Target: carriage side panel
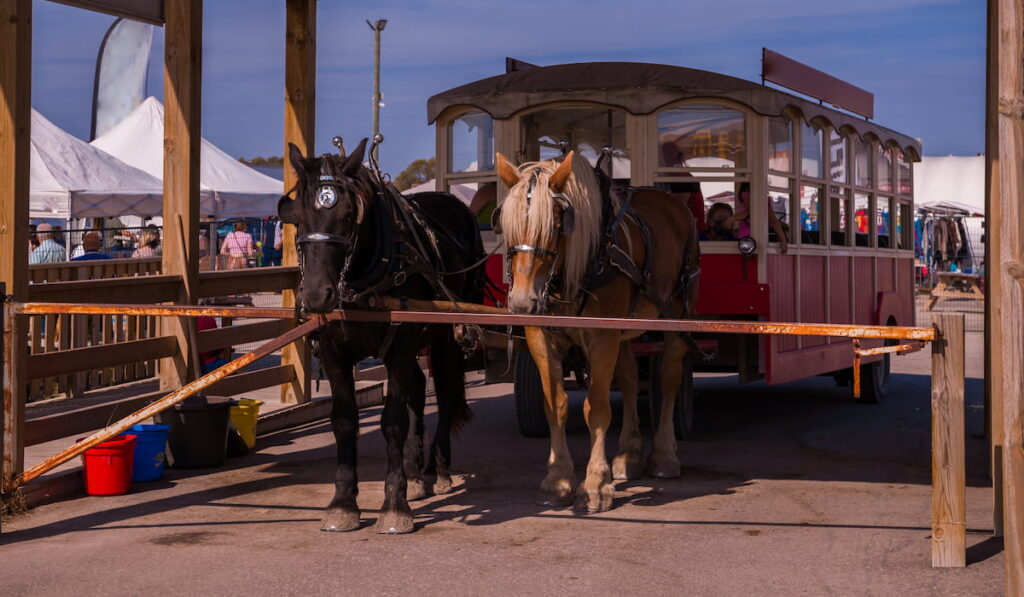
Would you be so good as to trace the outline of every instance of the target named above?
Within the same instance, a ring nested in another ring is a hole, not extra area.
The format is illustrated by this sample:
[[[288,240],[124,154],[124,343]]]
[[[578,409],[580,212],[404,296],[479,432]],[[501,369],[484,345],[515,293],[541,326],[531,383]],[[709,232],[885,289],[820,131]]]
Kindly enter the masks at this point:
[[[827,312],[826,305],[828,298],[829,289],[826,283],[829,274],[826,270],[827,257],[818,255],[803,255],[799,257],[800,277],[800,322],[813,323],[827,323]],[[826,344],[826,338],[821,336],[810,336],[800,338],[801,349]]]

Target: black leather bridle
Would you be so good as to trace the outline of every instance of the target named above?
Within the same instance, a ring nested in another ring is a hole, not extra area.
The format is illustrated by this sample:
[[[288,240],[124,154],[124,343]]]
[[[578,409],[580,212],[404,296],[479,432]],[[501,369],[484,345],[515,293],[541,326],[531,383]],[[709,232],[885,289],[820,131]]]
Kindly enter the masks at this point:
[[[517,253],[526,254],[531,254],[539,258],[550,258],[552,261],[539,302],[545,306],[550,297],[559,263],[559,252],[524,243],[508,246],[507,253],[507,259],[511,260]],[[562,192],[552,194],[553,201],[560,205],[562,210],[558,225],[559,236],[567,236],[573,231],[575,218],[574,209]],[[532,200],[532,196],[538,181],[538,176],[542,172],[541,168],[536,168],[531,172],[526,195],[528,206]],[[500,208],[496,208],[492,214],[492,229],[497,234],[502,234],[500,223]]]

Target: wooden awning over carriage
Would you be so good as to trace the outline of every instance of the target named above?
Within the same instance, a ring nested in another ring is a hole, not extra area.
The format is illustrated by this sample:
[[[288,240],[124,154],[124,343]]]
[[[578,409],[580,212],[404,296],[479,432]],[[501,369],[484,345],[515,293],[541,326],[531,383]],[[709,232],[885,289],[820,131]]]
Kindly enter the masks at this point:
[[[717,73],[684,67],[644,63],[616,62],[597,62],[556,65],[522,70],[475,81],[432,96],[427,102],[428,122],[433,124],[446,109],[458,106],[478,108],[496,119],[507,119],[524,109],[553,103],[578,102],[598,103],[619,108],[634,115],[650,114],[671,103],[686,99],[708,97],[730,99],[750,107],[754,112],[766,116],[779,116],[796,108],[807,121],[820,117],[836,128],[844,128],[861,136],[871,134],[884,145],[898,146],[914,161],[919,161],[922,149],[919,140],[863,119],[761,84]]]

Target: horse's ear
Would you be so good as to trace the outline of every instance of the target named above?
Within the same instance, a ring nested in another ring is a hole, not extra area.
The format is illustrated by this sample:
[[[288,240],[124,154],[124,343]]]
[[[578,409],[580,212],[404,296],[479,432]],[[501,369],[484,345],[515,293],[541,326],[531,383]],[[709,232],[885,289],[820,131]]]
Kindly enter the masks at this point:
[[[357,173],[358,169],[362,164],[364,157],[366,145],[368,141],[368,138],[363,138],[355,150],[347,157],[343,167],[344,173],[348,176],[353,176]]]
[[[574,156],[574,151],[570,151],[563,160],[549,179],[549,188],[556,193],[561,193],[567,180],[572,171],[572,164]]]
[[[295,204],[295,200],[291,199],[288,195],[283,195],[279,200],[277,207],[277,211],[278,217],[282,223],[293,224],[293,225],[297,223],[294,204]]]
[[[294,143],[289,143],[289,160],[297,176],[302,177],[305,171],[305,161],[299,148]]]
[[[519,181],[520,176],[518,171],[499,151],[496,155],[496,161],[499,179],[509,188],[514,187]]]

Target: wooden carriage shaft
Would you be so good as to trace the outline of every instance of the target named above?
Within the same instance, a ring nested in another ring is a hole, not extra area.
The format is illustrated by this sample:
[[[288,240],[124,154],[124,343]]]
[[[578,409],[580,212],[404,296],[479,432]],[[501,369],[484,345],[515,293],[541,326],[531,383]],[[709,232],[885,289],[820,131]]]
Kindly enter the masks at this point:
[[[127,430],[133,425],[137,424],[179,403],[209,386],[261,358],[270,354],[321,326],[328,321],[326,317],[318,316],[267,342],[256,349],[197,379],[182,386],[173,392],[63,450],[14,478],[4,480],[4,491],[10,491],[83,453],[90,448],[107,440]]]
[[[461,303],[452,307],[463,311],[335,311],[327,315],[327,319],[364,322],[460,324],[505,326],[531,326],[561,328],[639,330],[653,331],[848,337],[852,338],[933,341],[936,337],[936,329],[929,327],[870,326],[839,324],[758,322],[709,320],[602,318],[567,316],[510,314],[501,309]],[[290,319],[296,315],[290,308],[207,307],[100,304],[22,303],[17,305],[16,312],[23,315],[66,313],[109,314],[189,317],[213,316]],[[443,301],[423,301],[434,305]],[[410,306],[419,307],[410,300]]]

